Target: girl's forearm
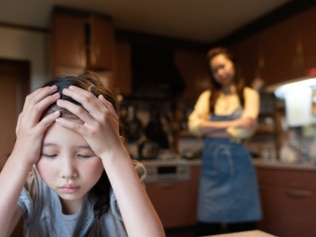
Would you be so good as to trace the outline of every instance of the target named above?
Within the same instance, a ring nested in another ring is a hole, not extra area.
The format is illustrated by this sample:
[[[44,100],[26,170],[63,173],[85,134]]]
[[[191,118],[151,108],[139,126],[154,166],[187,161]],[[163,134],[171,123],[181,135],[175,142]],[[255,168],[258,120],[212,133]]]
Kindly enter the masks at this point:
[[[145,190],[144,186],[141,182],[134,167],[133,163],[125,149],[122,149],[116,152],[112,152],[102,159],[106,171],[117,199],[128,234],[128,236],[143,237],[151,236],[154,237],[160,237],[165,236],[163,227],[157,214]]]
[[[1,192],[0,199],[0,229],[6,233],[10,228],[11,222],[15,220],[13,220],[14,210],[16,210],[18,198],[22,190],[26,180],[29,173],[33,166],[26,164],[21,161],[22,154],[14,154],[14,151],[8,159],[2,170],[0,174],[0,188]]]

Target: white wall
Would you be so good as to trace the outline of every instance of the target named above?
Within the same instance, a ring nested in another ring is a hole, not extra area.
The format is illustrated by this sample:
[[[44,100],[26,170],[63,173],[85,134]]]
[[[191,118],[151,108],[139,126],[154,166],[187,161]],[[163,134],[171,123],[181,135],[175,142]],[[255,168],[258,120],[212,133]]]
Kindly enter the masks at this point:
[[[48,35],[44,33],[26,30],[7,27],[0,27],[0,58],[8,59],[25,60],[30,61],[31,67],[31,90],[32,90],[42,85],[45,80],[47,82],[49,73],[48,72]]]

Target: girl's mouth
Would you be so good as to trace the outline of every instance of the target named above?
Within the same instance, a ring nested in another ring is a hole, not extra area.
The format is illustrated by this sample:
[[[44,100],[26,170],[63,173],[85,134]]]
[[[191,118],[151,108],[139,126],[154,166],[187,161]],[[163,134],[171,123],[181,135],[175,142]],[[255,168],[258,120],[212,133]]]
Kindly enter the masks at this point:
[[[72,185],[65,185],[58,188],[60,189],[60,190],[65,193],[71,193],[76,192],[79,188],[78,186]]]

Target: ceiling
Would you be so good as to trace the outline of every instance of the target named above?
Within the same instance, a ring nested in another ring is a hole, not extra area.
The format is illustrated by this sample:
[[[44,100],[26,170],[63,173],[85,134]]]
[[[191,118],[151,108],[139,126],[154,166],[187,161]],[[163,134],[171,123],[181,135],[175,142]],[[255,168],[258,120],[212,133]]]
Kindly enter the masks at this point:
[[[292,1],[293,0],[199,0],[197,1],[189,0],[88,0],[0,0],[0,23],[7,23],[17,25],[48,29],[49,27],[49,21],[51,12],[54,5],[78,8],[107,14],[111,16],[115,26],[119,29],[135,31],[205,43],[212,43],[230,34],[279,7]]]

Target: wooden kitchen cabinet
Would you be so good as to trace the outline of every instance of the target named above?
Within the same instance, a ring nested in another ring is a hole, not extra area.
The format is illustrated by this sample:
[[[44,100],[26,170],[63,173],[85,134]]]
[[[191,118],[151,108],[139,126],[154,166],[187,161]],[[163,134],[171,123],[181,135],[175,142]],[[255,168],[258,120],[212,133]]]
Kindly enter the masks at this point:
[[[146,189],[151,200],[163,224],[165,229],[171,228],[195,225],[196,221],[197,195],[198,185],[198,181],[200,166],[198,165],[191,165],[191,176],[190,180],[184,181],[177,181],[173,182],[171,181],[148,183],[146,185]]]
[[[115,37],[114,26],[107,16],[92,14],[85,12],[79,12],[61,8],[57,8],[53,13],[52,17],[51,48],[52,72],[53,76],[60,74],[76,74],[84,72],[86,70],[101,72],[114,70],[115,64]]]
[[[86,67],[86,58],[85,35],[85,27],[86,19],[79,17],[70,16],[53,14],[52,19],[52,48],[51,52],[52,60],[52,70],[53,76],[65,72],[70,74],[73,70],[74,73],[83,72]]]
[[[263,218],[258,227],[262,230],[277,236],[288,237],[295,237],[299,236],[310,237],[315,236],[316,202],[316,186],[315,182],[316,178],[316,171],[304,170],[291,170],[271,168],[257,168],[263,214]]]
[[[255,77],[261,77],[263,66],[264,68],[264,59],[262,50],[260,48],[260,40],[258,35],[254,35],[242,41],[240,41],[231,46],[230,47],[230,51],[231,50],[238,61],[242,69],[243,74],[245,81],[246,86],[252,85],[251,84]]]
[[[251,85],[252,80],[256,77],[259,77],[263,79],[266,85],[274,84],[299,77],[304,75],[304,60],[302,40],[300,29],[300,17],[294,16],[270,27],[258,33],[252,35],[242,40],[229,45],[229,47],[235,55],[243,70],[243,72],[247,85]]]
[[[305,11],[301,14],[299,16],[301,20],[301,31],[303,44],[304,58],[305,69],[307,70],[311,68],[316,67],[316,43],[315,45],[316,39],[316,34],[315,30],[316,20],[315,16],[316,12],[316,6]]]
[[[87,65],[88,69],[97,70],[112,70],[115,62],[115,34],[113,25],[110,21],[99,16],[92,15],[89,19],[90,33],[89,38],[90,36],[89,52],[87,56],[88,58]]]
[[[298,17],[294,16],[283,21],[259,33],[260,43],[260,47],[262,48],[264,59],[264,65],[262,73],[262,77],[266,82],[268,84],[273,84],[296,78],[302,76],[304,72],[302,44],[300,33],[300,21]]]
[[[115,89],[117,93],[128,95],[132,93],[132,76],[131,59],[131,44],[127,42],[118,42],[120,41],[116,42],[116,68],[117,68],[115,85],[116,89]]]

